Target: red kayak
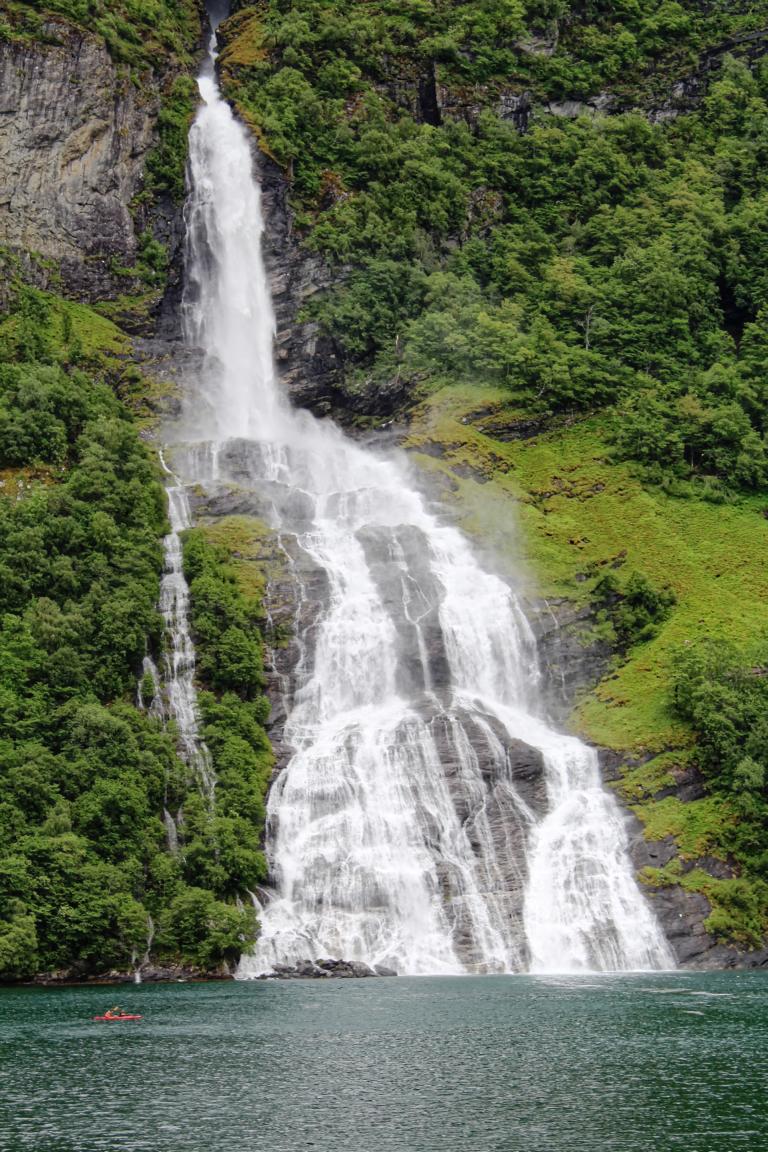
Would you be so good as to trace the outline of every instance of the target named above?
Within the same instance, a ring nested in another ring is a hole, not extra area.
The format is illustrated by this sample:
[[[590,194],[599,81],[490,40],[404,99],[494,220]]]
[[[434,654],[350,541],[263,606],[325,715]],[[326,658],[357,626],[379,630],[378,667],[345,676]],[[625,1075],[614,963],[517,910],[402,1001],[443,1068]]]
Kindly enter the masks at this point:
[[[141,1015],[125,1014],[118,1015],[108,1014],[92,1017],[93,1021],[120,1021],[139,1020],[143,1018]]]

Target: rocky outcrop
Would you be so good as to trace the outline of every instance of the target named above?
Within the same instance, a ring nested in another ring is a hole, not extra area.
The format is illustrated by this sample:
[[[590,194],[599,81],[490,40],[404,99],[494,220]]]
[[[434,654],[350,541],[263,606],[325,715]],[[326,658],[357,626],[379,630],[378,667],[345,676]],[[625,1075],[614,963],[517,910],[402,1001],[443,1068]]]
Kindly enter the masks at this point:
[[[547,711],[566,729],[574,701],[592,689],[608,671],[613,653],[609,645],[591,637],[594,611],[588,606],[579,608],[564,598],[532,604],[529,613],[538,639]],[[662,887],[642,886],[679,965],[692,969],[752,968],[768,966],[768,949],[744,950],[718,941],[704,926],[713,909],[709,901],[701,892],[689,891],[679,884],[669,884]],[[662,869],[680,855],[671,835],[659,840],[647,839],[643,825],[625,805],[629,855],[637,874],[647,868]],[[695,767],[677,774],[674,784],[648,799],[658,801],[671,794],[684,803],[700,799],[705,794],[703,782]],[[628,769],[636,768],[642,762],[607,748],[600,748],[599,755],[603,780],[614,786]],[[684,873],[698,867],[716,878],[727,879],[735,874],[727,862],[708,858],[681,862]]]
[[[308,959],[294,966],[281,964],[275,964],[272,972],[256,977],[261,980],[320,979],[336,978],[340,979],[382,977],[390,977],[398,975],[394,970],[383,965],[370,966],[360,961],[349,961],[341,959],[321,959],[313,960]]]
[[[564,598],[538,601],[529,610],[538,643],[539,658],[543,677],[542,689],[548,713],[561,725],[566,725],[575,700],[598,683],[610,666],[612,651],[609,645],[592,634],[593,612],[590,606],[579,606]]]
[[[720,71],[727,55],[735,55],[750,67],[755,66],[768,53],[768,28],[731,38],[703,52],[695,69],[667,86],[666,91],[658,89],[640,105],[635,101],[624,98],[614,92],[603,91],[583,100],[565,99],[544,104],[543,110],[559,117],[600,116],[631,112],[644,115],[653,123],[665,123],[696,109],[704,98],[710,84]]]
[[[138,236],[148,219],[131,211],[132,200],[142,189],[145,160],[155,141],[155,122],[160,100],[159,82],[146,76],[138,87],[126,69],[114,64],[101,38],[53,19],[44,26],[44,39],[33,41],[0,41],[0,242],[28,263],[31,255],[37,258],[38,279],[45,277],[40,268],[54,268],[66,293],[88,301],[102,300],[137,288],[135,278],[120,270],[134,266],[139,244]],[[156,210],[153,229],[174,254],[183,233],[179,209],[165,203]]]
[[[705,922],[713,911],[710,902],[702,892],[690,891],[678,884],[660,887],[646,886],[646,893],[678,963],[687,968],[710,970],[726,968],[755,968],[768,966],[768,948],[745,950],[721,942],[705,928]],[[647,840],[642,825],[633,814],[628,813],[629,851],[635,869],[639,872],[646,868],[663,868],[678,856],[678,849],[671,835],[659,840]],[[683,870],[702,869],[717,879],[730,879],[735,872],[727,862],[706,857],[693,861],[683,861]],[[682,779],[679,786],[668,791],[685,801],[701,798],[704,793],[702,782],[693,771]],[[616,754],[604,751],[601,757],[605,777],[610,780],[619,778],[621,759]]]

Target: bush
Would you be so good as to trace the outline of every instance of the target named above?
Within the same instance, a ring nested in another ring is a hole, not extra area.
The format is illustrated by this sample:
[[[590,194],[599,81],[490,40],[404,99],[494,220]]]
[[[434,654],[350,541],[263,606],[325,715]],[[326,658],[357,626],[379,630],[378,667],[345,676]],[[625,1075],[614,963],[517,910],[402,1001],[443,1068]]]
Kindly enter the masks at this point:
[[[262,691],[264,685],[263,654],[259,626],[262,619],[261,604],[246,597],[240,588],[226,548],[211,545],[201,528],[184,533],[184,570],[190,585],[191,621],[196,644],[198,673],[206,690],[198,697],[203,721],[201,732],[210,752],[217,781],[215,818],[211,821],[200,807],[192,817],[187,811],[185,834],[187,863],[198,884],[226,897],[253,888],[266,878],[266,864],[261,848],[265,817],[265,800],[274,759],[264,727],[270,706]]]
[[[768,821],[768,646],[764,643],[758,646],[750,658],[724,640],[709,639],[680,650],[674,667],[673,706],[678,715],[690,724],[696,735],[696,756],[711,791],[726,798],[738,815],[738,821],[728,833],[722,846],[737,862],[746,876],[768,881],[768,849],[765,842],[765,828]]]
[[[194,964],[205,970],[215,969],[223,963],[232,964],[249,948],[249,942],[255,938],[255,912],[252,906],[238,907],[216,900],[210,891],[193,887],[187,889],[173,900],[158,924],[158,947],[161,953],[186,956]]]
[[[624,582],[611,571],[600,577],[593,590],[594,599],[599,606],[598,620],[610,622],[618,649],[623,652],[635,644],[647,641],[655,635],[660,624],[668,617],[672,607],[676,602],[676,596],[670,588],[656,589],[641,572],[632,572]]]

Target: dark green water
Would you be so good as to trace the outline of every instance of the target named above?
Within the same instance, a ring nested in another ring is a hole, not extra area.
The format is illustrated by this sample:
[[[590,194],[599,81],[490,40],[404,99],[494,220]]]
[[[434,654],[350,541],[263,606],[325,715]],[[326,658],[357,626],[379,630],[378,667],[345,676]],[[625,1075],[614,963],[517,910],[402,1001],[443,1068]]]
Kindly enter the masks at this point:
[[[351,981],[129,987],[118,994],[124,1008],[146,1015],[138,1024],[96,1024],[88,1019],[115,1002],[115,989],[0,989],[0,1149],[4,1152],[262,1152],[605,1152],[768,1152],[768,973],[585,978],[409,978]]]

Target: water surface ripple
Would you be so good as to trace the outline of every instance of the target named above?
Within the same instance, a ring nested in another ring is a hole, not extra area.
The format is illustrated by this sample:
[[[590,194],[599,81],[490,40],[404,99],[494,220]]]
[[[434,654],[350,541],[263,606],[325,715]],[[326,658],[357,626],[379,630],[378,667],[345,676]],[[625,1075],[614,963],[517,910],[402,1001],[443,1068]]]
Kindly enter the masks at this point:
[[[378,980],[129,987],[119,992],[123,1007],[146,1016],[138,1025],[89,1023],[117,994],[98,988],[0,990],[0,1151],[5,1152],[367,1152],[762,1152],[768,1149],[768,1090],[764,1056],[768,1034],[768,981],[763,973],[688,973],[567,978],[529,976],[405,978]]]

